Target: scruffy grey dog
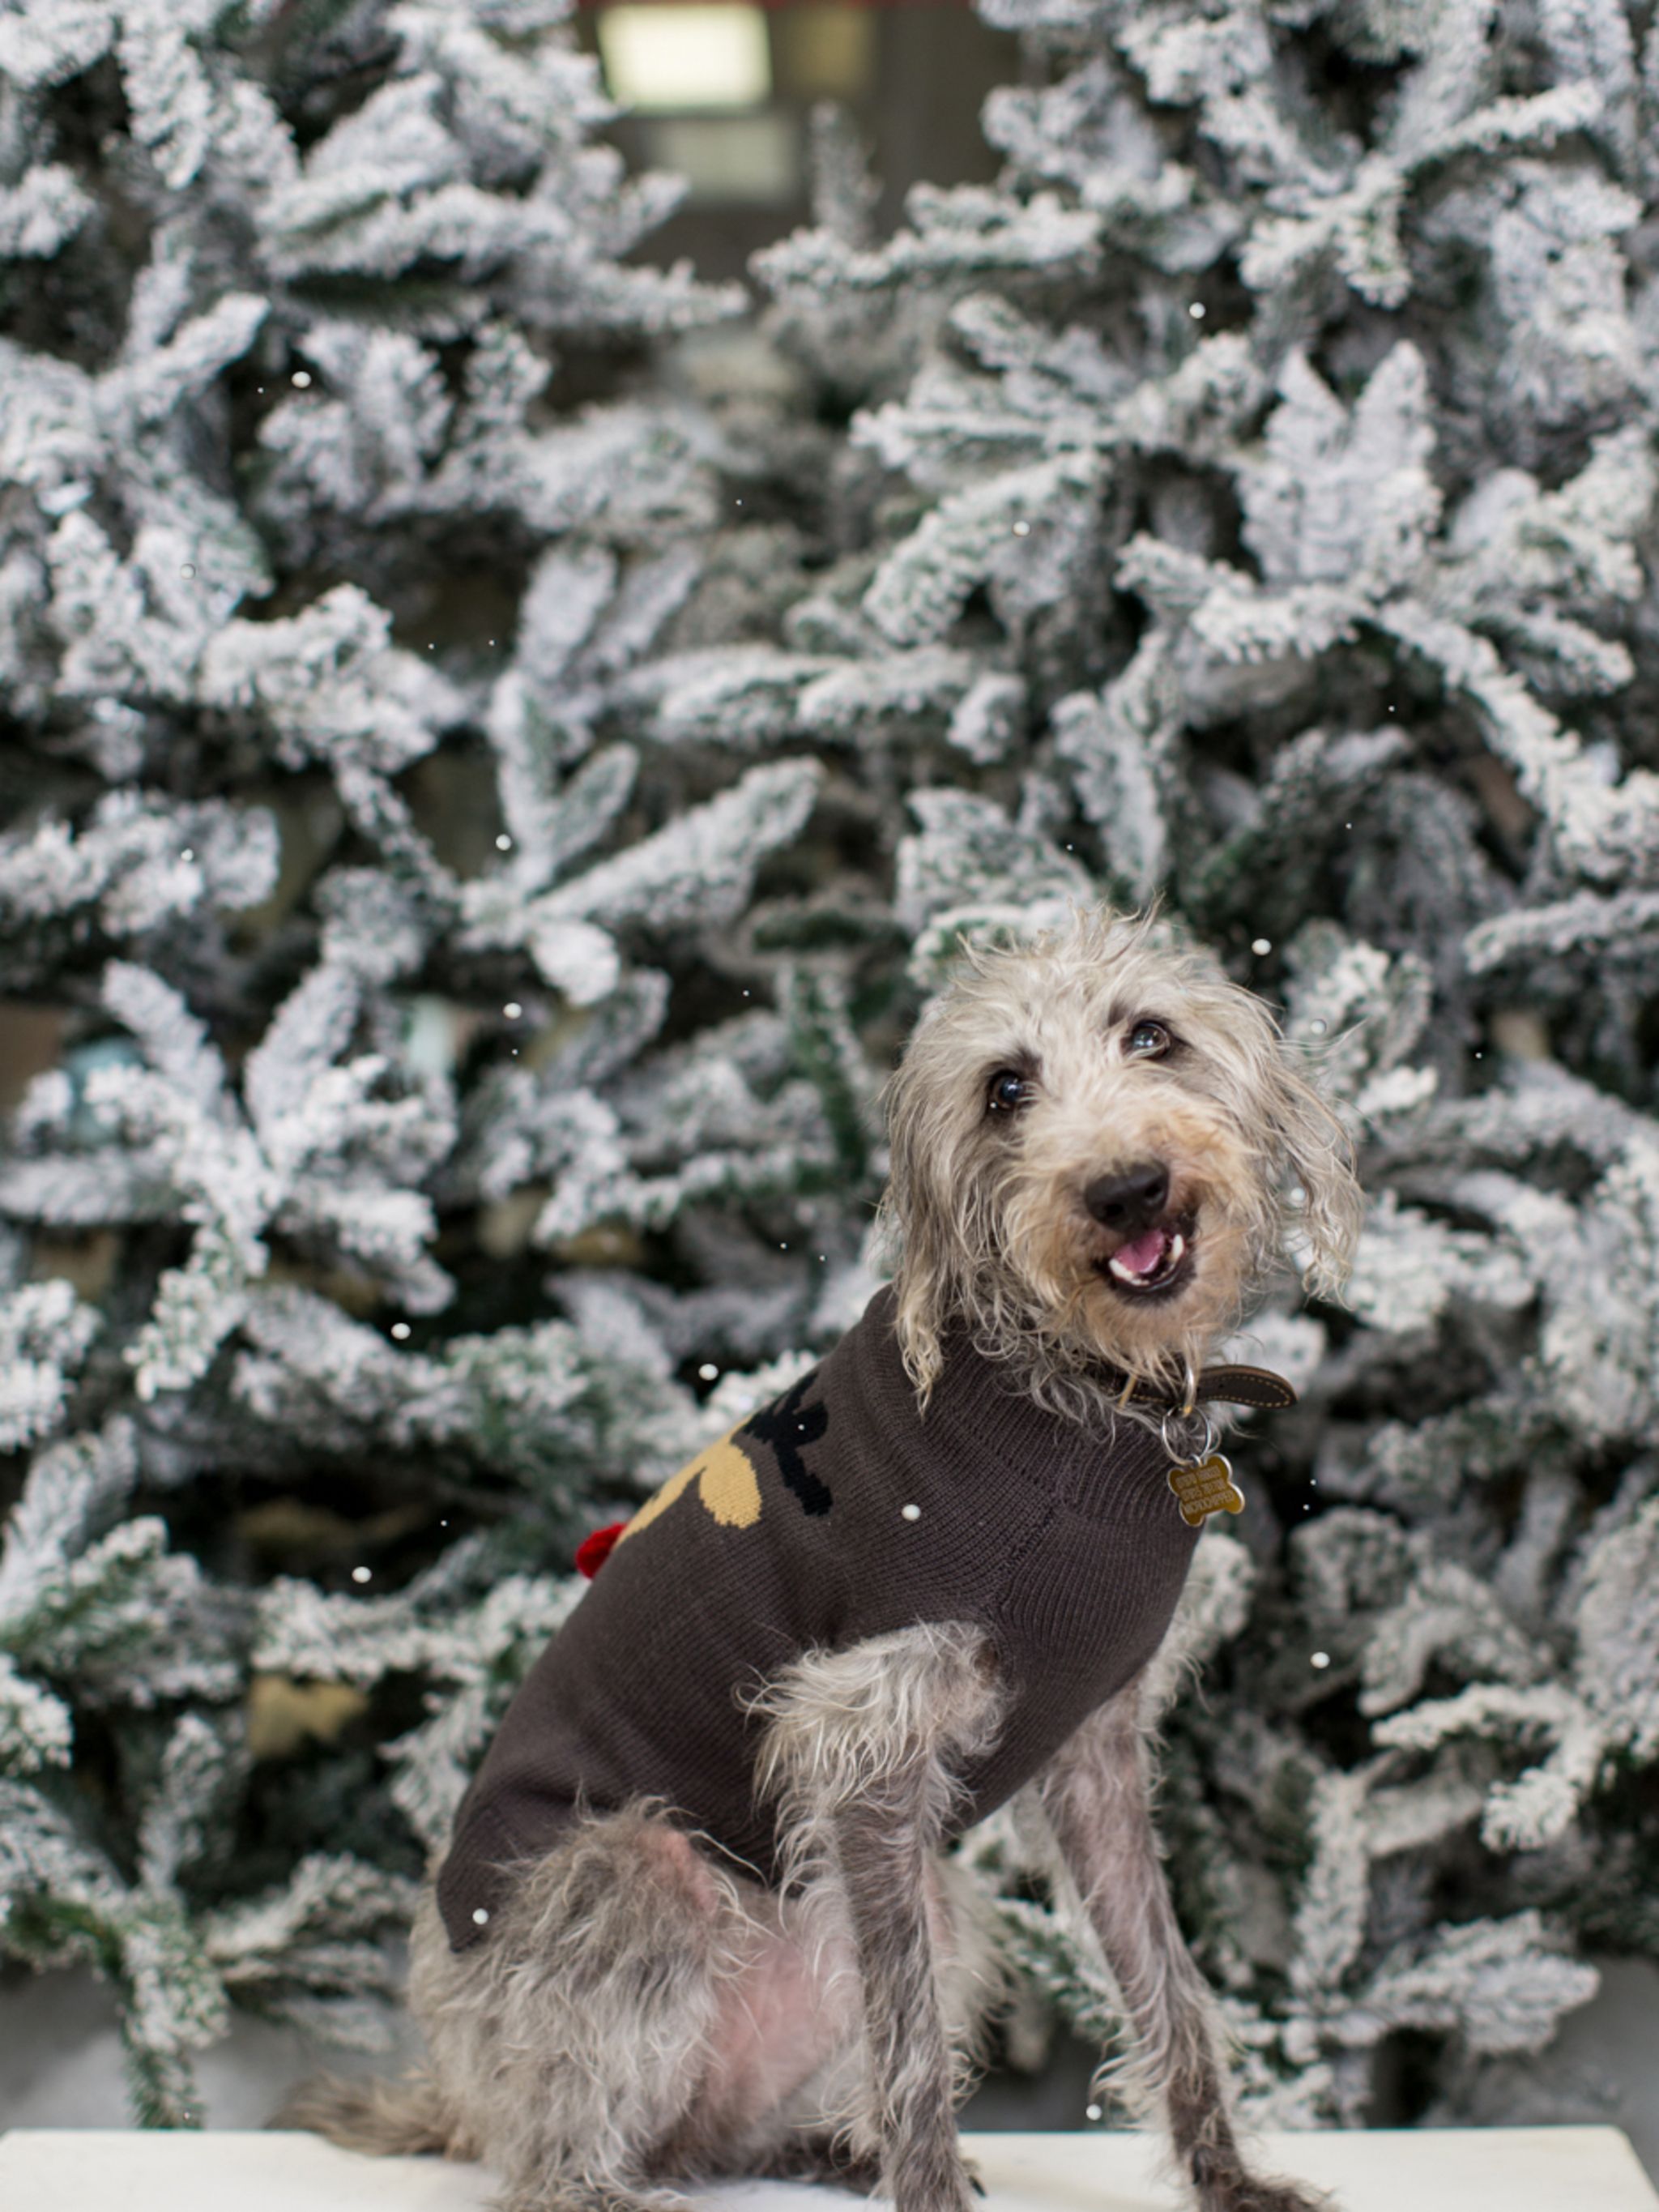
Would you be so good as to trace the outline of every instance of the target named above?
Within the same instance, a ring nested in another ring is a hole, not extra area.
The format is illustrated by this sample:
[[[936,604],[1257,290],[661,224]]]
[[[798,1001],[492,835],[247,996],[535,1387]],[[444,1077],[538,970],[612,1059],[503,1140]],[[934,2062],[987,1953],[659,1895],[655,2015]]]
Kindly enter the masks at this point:
[[[591,1690],[583,1724],[595,1768],[560,1768],[574,1802],[533,1851],[524,1846],[524,1756],[506,1825],[473,1825],[422,1897],[412,1936],[410,2000],[430,2058],[402,2083],[325,2081],[301,2091],[277,2118],[362,2148],[487,2158],[509,2212],[640,2212],[675,2204],[674,2178],[797,2173],[888,2191],[898,2212],[967,2212],[972,2199],[953,2118],[1006,1986],[985,1905],[943,1846],[1017,1785],[1022,1820],[1049,1848],[1056,1885],[1091,1925],[1138,2047],[1132,2078],[1204,2212],[1307,2212],[1323,2199],[1248,2169],[1229,2121],[1212,2004],[1176,1924],[1150,1812],[1151,1667],[1195,1541],[1163,1481],[1170,1455],[1197,1456],[1205,1358],[1266,1287],[1292,1225],[1304,1242],[1310,1285],[1333,1295],[1345,1279],[1361,1212],[1346,1137],[1263,1006],[1203,956],[1169,950],[1156,917],[1076,912],[1070,924],[1022,948],[975,951],[920,1026],[889,1089],[895,1280],[821,1371],[678,1476],[638,1515],[550,1648],[543,1725],[561,1729],[591,1621],[643,1592],[663,1632],[773,1546],[819,1544],[808,1574],[828,1577],[878,1508],[872,1578],[893,1555],[899,1606],[949,1553],[957,1474],[1009,1502],[997,1569],[1034,1619],[1078,1559],[1130,1583],[1152,1555],[1174,1559],[1094,1672],[1006,1674],[1014,1632],[969,1599],[914,1620],[850,1583],[847,1617],[890,1626],[791,1650],[758,1680],[717,1685],[752,1733],[744,1772],[771,1830],[698,1816],[692,1775],[615,1781]],[[695,1663],[685,1656],[635,1681],[622,1666],[597,1676],[628,1740],[676,1748],[692,1723],[672,1718]],[[880,1418],[869,1427],[840,1382],[861,1330]],[[908,1438],[891,1482],[858,1480],[895,1427]],[[985,1439],[1008,1437],[1041,1464],[1000,1472]],[[1076,1676],[1096,1701],[1066,1707],[1055,1684]],[[1034,1753],[1011,1738],[1041,1722],[1054,1739]],[[950,1425],[970,1384],[973,1422]]]

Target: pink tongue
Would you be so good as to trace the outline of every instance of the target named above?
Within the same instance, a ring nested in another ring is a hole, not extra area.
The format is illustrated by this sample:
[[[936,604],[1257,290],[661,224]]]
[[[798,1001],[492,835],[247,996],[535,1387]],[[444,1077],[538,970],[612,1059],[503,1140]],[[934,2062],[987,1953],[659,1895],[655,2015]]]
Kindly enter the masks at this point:
[[[1154,1227],[1133,1242],[1123,1244],[1113,1256],[1134,1273],[1146,1273],[1163,1255],[1169,1241],[1166,1231]]]

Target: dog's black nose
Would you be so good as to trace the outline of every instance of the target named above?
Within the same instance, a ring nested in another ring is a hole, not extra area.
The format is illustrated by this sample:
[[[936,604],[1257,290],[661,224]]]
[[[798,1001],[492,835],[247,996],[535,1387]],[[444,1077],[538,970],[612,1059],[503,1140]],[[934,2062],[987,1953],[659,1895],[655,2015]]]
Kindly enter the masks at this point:
[[[1087,1187],[1083,1194],[1087,1211],[1103,1225],[1114,1231],[1128,1231],[1148,1225],[1165,1206],[1169,1194],[1168,1169],[1160,1162],[1142,1162],[1121,1173],[1099,1177]]]

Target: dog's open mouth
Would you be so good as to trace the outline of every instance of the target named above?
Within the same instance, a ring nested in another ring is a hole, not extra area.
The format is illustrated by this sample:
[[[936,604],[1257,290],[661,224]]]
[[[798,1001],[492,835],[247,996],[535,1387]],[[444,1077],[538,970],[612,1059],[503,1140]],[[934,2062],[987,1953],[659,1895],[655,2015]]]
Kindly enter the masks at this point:
[[[1183,1283],[1192,1268],[1193,1235],[1191,1224],[1170,1221],[1148,1229],[1120,1244],[1109,1256],[1096,1263],[1102,1280],[1119,1294],[1143,1298],[1170,1295]]]

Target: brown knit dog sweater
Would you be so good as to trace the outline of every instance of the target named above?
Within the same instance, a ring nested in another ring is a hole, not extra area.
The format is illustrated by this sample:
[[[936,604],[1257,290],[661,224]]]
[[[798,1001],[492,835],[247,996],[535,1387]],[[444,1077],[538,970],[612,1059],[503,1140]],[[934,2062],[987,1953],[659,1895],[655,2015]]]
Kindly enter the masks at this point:
[[[1011,1393],[1003,1370],[955,1340],[924,1420],[899,1357],[890,1288],[819,1365],[682,1470],[636,1516],[517,1693],[461,1807],[438,1884],[438,1902],[454,1949],[478,1941],[510,1885],[509,1867],[545,1853],[582,1802],[599,1811],[644,1793],[665,1798],[675,1819],[769,1881],[778,1879],[779,1844],[772,1808],[755,1803],[751,1774],[760,1723],[737,1699],[809,1647],[839,1648],[926,1621],[969,1620],[988,1632],[1011,1698],[1000,1740],[961,1774],[964,1794],[952,1836],[986,1816],[1030,1778],[1089,1713],[1123,1686],[1154,1653],[1167,1631],[1197,1543],[1164,1480],[1170,1455],[1146,1426],[1121,1419],[1103,1442]]]

